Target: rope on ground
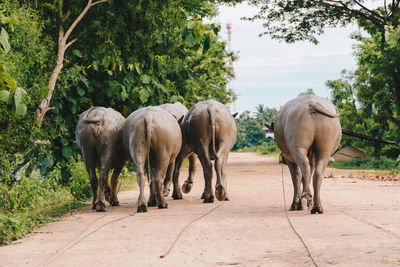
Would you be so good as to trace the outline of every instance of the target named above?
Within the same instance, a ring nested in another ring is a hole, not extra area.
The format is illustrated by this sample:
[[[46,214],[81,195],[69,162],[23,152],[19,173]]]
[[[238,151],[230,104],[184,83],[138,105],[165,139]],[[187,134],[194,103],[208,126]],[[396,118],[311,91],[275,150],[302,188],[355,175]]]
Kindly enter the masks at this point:
[[[83,230],[79,236],[66,245],[48,260],[39,266],[47,266],[54,262],[59,258],[64,255],[67,251],[80,242],[96,232],[102,228],[108,225],[135,215],[136,213],[132,214],[129,214],[114,220],[110,221],[99,226],[90,232],[82,236],[82,232],[83,233],[93,224],[90,224]],[[95,222],[105,217],[107,215],[104,215],[93,221]]]
[[[307,251],[309,257],[314,265],[314,266],[318,267],[318,266],[313,257],[308,247],[303,239],[300,235],[296,230],[293,225],[288,214],[287,210],[285,192],[285,188],[283,176],[284,176],[283,171],[283,164],[282,167],[282,187],[283,191],[284,209],[287,220],[293,231],[297,236],[300,240],[303,245]]]
[[[208,215],[214,211],[218,208],[222,206],[222,202],[221,204],[215,207],[206,213],[195,219],[189,222],[179,233],[176,238],[167,251],[167,252],[160,256],[160,258],[166,258],[170,253],[182,235],[193,223],[203,218]]]
[[[364,224],[372,227],[376,229],[386,233],[389,235],[398,239],[400,239],[400,235],[385,228],[375,224],[367,220],[354,215],[346,211],[338,206],[330,204],[325,202],[325,205],[328,205],[338,210],[345,215]]]

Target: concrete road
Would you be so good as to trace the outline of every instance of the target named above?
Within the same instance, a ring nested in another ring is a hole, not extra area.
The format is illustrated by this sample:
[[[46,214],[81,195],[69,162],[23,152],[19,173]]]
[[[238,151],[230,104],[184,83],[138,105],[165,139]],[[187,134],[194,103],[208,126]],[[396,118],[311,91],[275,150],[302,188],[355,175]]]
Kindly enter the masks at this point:
[[[204,184],[201,167],[199,163],[192,191],[181,200],[167,199],[168,209],[149,208],[147,213],[136,214],[137,190],[121,192],[119,196],[121,207],[107,207],[106,213],[97,213],[88,207],[58,222],[48,224],[35,230],[31,236],[0,248],[0,266],[276,266],[379,266],[400,265],[400,182],[367,181],[354,178],[327,178],[323,180],[321,196],[325,214],[312,215],[307,211],[288,211],[289,221],[285,212],[291,204],[293,189],[287,166],[283,168],[286,202],[285,208],[281,180],[283,167],[277,164],[277,158],[260,156],[250,153],[231,153],[228,166],[228,191],[231,200],[204,205],[200,197]],[[187,171],[182,170],[180,182],[184,181]],[[335,169],[328,169],[329,174],[335,173]]]

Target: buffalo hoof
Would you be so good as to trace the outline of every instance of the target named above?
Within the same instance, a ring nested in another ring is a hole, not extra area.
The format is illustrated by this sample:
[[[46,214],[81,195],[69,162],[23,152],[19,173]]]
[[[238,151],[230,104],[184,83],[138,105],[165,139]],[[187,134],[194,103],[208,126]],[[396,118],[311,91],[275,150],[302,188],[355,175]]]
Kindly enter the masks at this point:
[[[303,207],[301,201],[299,202],[293,202],[289,210],[291,211],[302,210],[303,210]]]
[[[190,192],[192,188],[193,182],[194,181],[190,181],[186,180],[182,186],[182,191],[186,194]]]
[[[102,212],[106,211],[106,205],[102,202],[97,202],[96,205],[96,211],[98,212]]]
[[[178,200],[183,198],[182,194],[180,191],[179,193],[175,191],[174,191],[172,195],[172,197],[174,200]]]
[[[220,201],[226,200],[225,199],[225,191],[222,185],[218,185],[215,190],[215,192],[216,198]]]
[[[322,214],[323,212],[323,208],[318,206],[314,206],[311,211],[311,214],[315,214],[317,213]]]
[[[157,205],[157,201],[155,197],[151,197],[148,202],[147,206],[149,207],[153,207]]]
[[[204,190],[201,196],[201,199],[205,199],[206,194]]]
[[[213,197],[212,195],[207,197],[205,196],[203,203],[213,203],[214,201],[214,196]]]
[[[167,197],[169,195],[170,191],[170,189],[169,188],[165,188],[164,187],[163,192],[164,197]]]
[[[160,203],[158,206],[159,209],[164,209],[168,208],[168,205],[165,201],[164,203]]]
[[[225,201],[230,201],[230,199],[227,193],[225,193]]]
[[[120,206],[120,204],[118,200],[113,199],[112,201],[111,199],[110,205],[113,206]]]
[[[137,211],[138,213],[143,212],[147,212],[147,208],[145,204],[144,203],[140,203],[142,204],[138,205]]]

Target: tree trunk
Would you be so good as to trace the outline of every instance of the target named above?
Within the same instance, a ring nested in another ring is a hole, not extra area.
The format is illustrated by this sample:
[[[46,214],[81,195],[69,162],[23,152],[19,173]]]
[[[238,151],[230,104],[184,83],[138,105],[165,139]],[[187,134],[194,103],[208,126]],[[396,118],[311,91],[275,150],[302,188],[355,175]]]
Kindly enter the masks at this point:
[[[39,123],[40,128],[44,118],[44,117],[47,111],[52,109],[55,107],[49,107],[52,96],[55,88],[56,82],[61,71],[63,67],[63,63],[65,54],[66,46],[64,39],[63,41],[64,32],[63,27],[60,26],[59,35],[59,40],[58,42],[59,44],[57,56],[57,64],[53,70],[50,78],[48,86],[48,90],[49,90],[47,95],[46,98],[44,98],[36,109],[37,119]]]
[[[111,0],[99,0],[94,3],[93,0],[89,0],[86,6],[80,14],[71,25],[65,33],[63,25],[59,25],[57,64],[53,70],[49,81],[48,88],[48,93],[46,97],[41,101],[36,110],[37,118],[40,128],[43,121],[44,117],[48,110],[54,109],[54,107],[50,107],[50,102],[52,98],[56,83],[59,75],[63,67],[63,63],[66,49],[74,43],[77,39],[68,42],[68,38],[69,38],[72,32],[89,10],[92,7],[98,4],[103,3],[110,1]],[[62,18],[62,10],[60,13],[60,18]]]

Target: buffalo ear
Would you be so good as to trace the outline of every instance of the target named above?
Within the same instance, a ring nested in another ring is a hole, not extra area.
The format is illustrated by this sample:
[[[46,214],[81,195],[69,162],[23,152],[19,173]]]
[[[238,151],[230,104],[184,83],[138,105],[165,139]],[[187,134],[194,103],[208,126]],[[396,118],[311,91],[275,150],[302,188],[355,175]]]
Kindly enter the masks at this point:
[[[264,124],[269,130],[274,131],[274,122],[270,123],[272,124],[264,123]]]
[[[232,115],[234,119],[238,114],[238,112],[237,112],[233,114]]]
[[[183,115],[177,120],[179,125],[180,123],[181,125],[182,120],[183,122],[184,115]]]

